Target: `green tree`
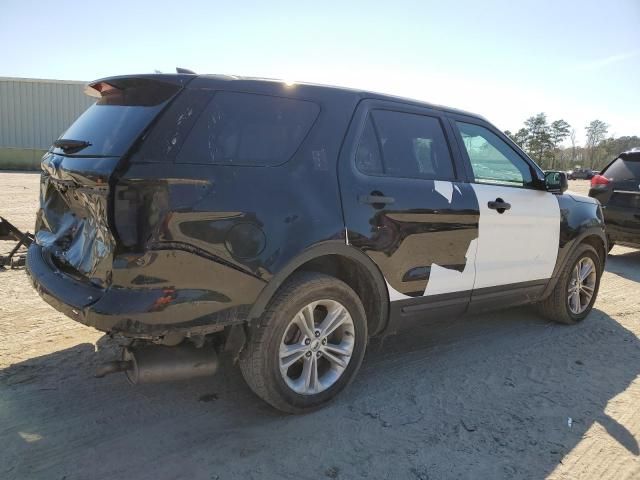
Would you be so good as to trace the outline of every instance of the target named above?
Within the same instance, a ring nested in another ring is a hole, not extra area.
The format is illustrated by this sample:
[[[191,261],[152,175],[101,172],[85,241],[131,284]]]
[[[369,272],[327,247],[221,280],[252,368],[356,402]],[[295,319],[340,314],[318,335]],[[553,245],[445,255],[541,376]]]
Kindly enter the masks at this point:
[[[596,167],[599,169],[603,168],[606,164],[618,156],[622,152],[630,150],[636,147],[640,147],[640,137],[636,136],[624,136],[616,138],[612,137],[601,141],[596,151],[598,155],[596,159]]]
[[[517,131],[519,132],[513,133],[509,130],[505,130],[505,134],[515,143],[521,148],[525,150],[529,134],[529,133],[524,127]]]
[[[527,144],[527,152],[544,168],[545,164],[549,163],[552,152],[553,145],[551,139],[551,131],[545,113],[540,113],[525,120],[525,129],[529,132]]]
[[[592,121],[585,127],[586,139],[586,147],[588,154],[590,168],[594,168],[596,161],[596,149],[605,138],[608,131],[608,125],[604,122],[598,119]]]
[[[558,151],[560,146],[564,139],[570,135],[570,130],[571,126],[567,122],[562,119],[555,121],[551,123],[549,130],[550,142],[552,147],[551,166],[550,164],[551,169],[556,168],[556,160],[559,152]]]
[[[513,138],[514,142],[524,150],[527,148],[527,144],[529,139],[529,131],[525,128],[521,128],[514,134]]]

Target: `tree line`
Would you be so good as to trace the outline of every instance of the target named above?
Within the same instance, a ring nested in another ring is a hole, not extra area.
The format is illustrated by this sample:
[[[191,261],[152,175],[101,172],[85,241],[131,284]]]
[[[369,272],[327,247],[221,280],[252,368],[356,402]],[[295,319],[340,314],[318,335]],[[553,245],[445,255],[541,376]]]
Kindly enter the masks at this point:
[[[567,170],[579,165],[583,167],[600,170],[620,153],[635,147],[640,147],[640,136],[607,137],[609,125],[598,119],[591,121],[585,128],[586,145],[580,146],[576,144],[576,130],[569,123],[562,119],[549,122],[545,113],[540,113],[525,120],[524,126],[514,133],[508,130],[504,132],[544,169],[550,169]],[[563,142],[568,139],[571,146],[563,146]]]

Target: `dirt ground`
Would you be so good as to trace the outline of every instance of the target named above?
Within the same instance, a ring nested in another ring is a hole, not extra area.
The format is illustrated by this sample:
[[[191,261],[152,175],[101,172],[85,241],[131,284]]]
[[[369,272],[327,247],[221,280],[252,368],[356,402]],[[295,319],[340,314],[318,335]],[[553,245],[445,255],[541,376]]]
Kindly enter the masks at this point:
[[[615,246],[608,261],[595,309],[581,325],[570,327],[551,324],[526,308],[417,326],[408,332],[371,343],[362,369],[354,384],[327,408],[306,416],[281,416],[254,396],[244,383],[237,367],[226,364],[213,379],[148,386],[130,386],[122,375],[93,379],[95,365],[114,356],[113,344],[96,331],[69,320],[44,303],[32,289],[23,270],[0,270],[0,479],[258,479],[275,478],[310,479],[573,478],[640,478],[640,337],[640,251]],[[0,212],[22,228],[32,229],[37,202],[37,174],[0,172]],[[571,189],[586,191],[586,182],[571,182]]]

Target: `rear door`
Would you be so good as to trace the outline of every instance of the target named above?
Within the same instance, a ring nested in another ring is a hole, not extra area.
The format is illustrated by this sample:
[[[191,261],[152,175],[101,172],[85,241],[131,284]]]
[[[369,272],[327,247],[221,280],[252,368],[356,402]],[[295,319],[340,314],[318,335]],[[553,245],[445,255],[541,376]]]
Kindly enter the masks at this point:
[[[478,206],[470,185],[461,181],[462,167],[449,141],[450,133],[440,112],[393,102],[366,100],[360,104],[349,131],[339,162],[339,178],[348,243],[364,251],[379,267],[386,280],[391,300],[410,305],[424,303],[426,299],[435,302],[442,301],[455,310],[464,310],[468,303],[475,276],[474,260],[478,233]]]
[[[529,295],[529,289],[536,291],[542,289],[552,275],[556,263],[559,246],[560,218],[559,204],[554,194],[542,189],[541,182],[542,171],[508,144],[494,128],[480,120],[455,115],[451,121],[467,165],[472,188],[477,197],[480,211],[478,248],[475,261],[476,276],[472,303],[483,294],[492,296],[508,289],[523,289],[524,295]]]

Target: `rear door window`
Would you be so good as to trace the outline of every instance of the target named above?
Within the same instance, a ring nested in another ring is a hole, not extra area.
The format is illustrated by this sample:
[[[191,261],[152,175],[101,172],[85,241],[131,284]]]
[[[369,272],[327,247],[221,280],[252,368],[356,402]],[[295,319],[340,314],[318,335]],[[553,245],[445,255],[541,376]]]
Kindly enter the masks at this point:
[[[453,164],[446,139],[439,119],[431,116],[388,110],[373,110],[370,114],[356,152],[356,166],[362,173],[408,178],[454,180]]]
[[[312,102],[294,99],[254,94],[221,91],[216,93],[190,133],[177,157],[177,162],[186,163],[228,165],[269,166],[282,164],[291,158],[310,130],[320,111],[319,106]]]
[[[372,118],[368,117],[366,125],[356,151],[356,167],[362,172],[368,174],[380,175],[384,173],[378,139],[375,132]]]

